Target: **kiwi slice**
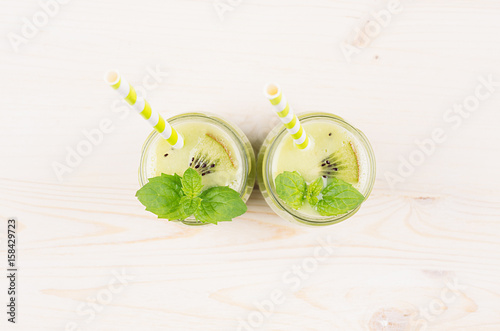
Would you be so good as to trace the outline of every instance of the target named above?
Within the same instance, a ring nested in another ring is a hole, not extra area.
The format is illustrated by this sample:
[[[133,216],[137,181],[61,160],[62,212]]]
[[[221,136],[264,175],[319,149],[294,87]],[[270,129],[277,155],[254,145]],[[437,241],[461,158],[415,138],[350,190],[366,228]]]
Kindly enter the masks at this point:
[[[321,161],[319,166],[320,168],[319,174],[324,178],[332,178],[334,177],[345,181],[352,184],[358,183],[359,179],[359,168],[357,156],[354,150],[351,142],[345,144],[339,149]]]
[[[220,140],[209,134],[206,134],[194,148],[191,156],[189,166],[198,172],[202,176],[209,175],[218,172],[223,172],[230,173],[236,170],[229,152]]]

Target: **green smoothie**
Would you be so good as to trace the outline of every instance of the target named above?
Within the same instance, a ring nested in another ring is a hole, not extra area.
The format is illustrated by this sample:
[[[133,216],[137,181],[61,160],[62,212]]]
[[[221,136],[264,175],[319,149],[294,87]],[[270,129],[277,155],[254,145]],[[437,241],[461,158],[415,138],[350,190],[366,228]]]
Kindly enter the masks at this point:
[[[340,179],[351,184],[362,193],[366,184],[368,175],[367,166],[367,160],[363,157],[365,153],[359,153],[363,148],[358,141],[349,131],[338,125],[333,121],[322,120],[320,121],[304,121],[303,126],[311,141],[310,146],[304,150],[298,149],[294,144],[291,135],[286,135],[277,145],[272,161],[272,177],[274,181],[279,174],[286,171],[299,173],[305,180],[309,184],[321,177],[325,188],[334,178]],[[308,216],[320,216],[318,212],[306,202],[297,211]]]
[[[158,139],[155,145],[151,146],[148,156],[147,178],[158,176],[162,173],[173,175],[174,174],[182,175],[188,167],[195,169],[202,177],[202,182],[205,188],[217,186],[227,186],[239,192],[243,181],[242,160],[238,149],[233,140],[225,131],[215,125],[202,120],[193,119],[189,121],[185,121],[176,125],[175,128],[184,138],[184,147],[180,149],[173,149],[171,145],[164,139]]]

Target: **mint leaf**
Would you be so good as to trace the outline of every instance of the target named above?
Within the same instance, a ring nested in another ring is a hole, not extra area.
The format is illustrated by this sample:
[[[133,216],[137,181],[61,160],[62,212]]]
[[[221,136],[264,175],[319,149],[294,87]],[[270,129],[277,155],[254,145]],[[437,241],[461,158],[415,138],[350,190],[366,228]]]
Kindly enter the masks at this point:
[[[319,213],[324,216],[333,216],[343,214],[358,207],[365,199],[363,195],[350,184],[338,178],[333,178],[331,183],[321,191],[323,198],[317,203],[316,207]]]
[[[162,175],[149,179],[149,182],[136,192],[137,199],[146,207],[146,210],[152,212],[162,218],[166,218],[170,220],[174,220],[183,216],[179,209],[180,207],[180,201],[183,196],[181,181],[179,176],[175,176],[163,174]]]
[[[323,181],[321,177],[316,180],[307,186],[307,191],[306,196],[307,200],[311,206],[315,206],[318,202],[318,196],[321,192],[323,188]]]
[[[198,196],[201,192],[203,187],[202,182],[202,176],[198,172],[191,168],[188,168],[184,173],[183,177],[181,181],[184,194],[190,197],[194,197]]]
[[[275,180],[275,184],[277,193],[280,198],[287,204],[292,208],[297,209],[301,207],[304,201],[306,192],[306,182],[298,172],[291,172],[285,171],[277,176]]]
[[[201,201],[199,208],[195,213],[196,219],[203,222],[217,224],[217,222],[226,221],[231,221],[232,219],[245,213],[247,209],[247,207],[241,198],[239,193],[228,187],[224,186],[212,187],[205,191],[200,195]]]
[[[194,214],[198,209],[200,205],[202,200],[198,197],[191,197],[185,196],[181,198],[180,203],[185,214],[185,215],[190,216]]]

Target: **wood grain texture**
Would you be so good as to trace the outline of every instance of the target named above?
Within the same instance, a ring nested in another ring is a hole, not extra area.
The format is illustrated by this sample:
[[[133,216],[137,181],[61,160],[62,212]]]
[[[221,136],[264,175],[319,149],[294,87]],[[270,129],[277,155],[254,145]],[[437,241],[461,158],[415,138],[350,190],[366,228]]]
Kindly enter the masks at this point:
[[[16,53],[7,39],[8,33],[21,33],[23,20],[41,11],[38,1],[5,0],[0,15],[0,87],[3,95],[0,116],[0,219],[15,216],[19,221],[19,323],[9,326],[2,309],[1,330],[246,330],[241,321],[253,322],[256,330],[500,330],[500,197],[498,167],[500,148],[500,86],[456,126],[444,120],[445,112],[474,94],[481,76],[500,81],[500,4],[492,0],[440,0],[402,1],[402,11],[348,63],[340,47],[356,27],[365,27],[372,12],[388,7],[384,1],[296,0],[237,0],[221,21],[211,0],[70,1]],[[146,212],[133,195],[138,188],[137,173],[141,147],[150,130],[140,118],[114,103],[119,99],[101,80],[105,70],[117,67],[132,84],[139,86],[157,66],[163,74],[147,93],[148,100],[166,116],[193,111],[210,111],[233,121],[247,134],[256,150],[277,121],[262,93],[263,84],[271,80],[280,82],[296,111],[321,110],[341,115],[363,131],[371,141],[377,158],[378,175],[372,195],[353,219],[330,227],[310,228],[287,223],[272,212],[256,189],[250,198],[248,212],[231,223],[194,228],[160,221]],[[58,181],[52,163],[61,162],[102,120],[111,120],[112,128],[73,171]],[[401,163],[417,149],[415,142],[430,138],[435,127],[443,130],[447,138],[401,183],[391,187],[385,177],[388,172],[397,174]],[[274,306],[272,314],[260,314],[256,304],[266,305],[274,293],[281,293],[281,303]],[[0,265],[6,258],[6,221],[0,224]],[[126,273],[123,286],[110,287],[117,274]],[[1,278],[0,301],[5,301],[7,282]],[[298,266],[307,268],[301,280],[292,274]],[[322,261],[311,260],[319,249],[328,257]]]

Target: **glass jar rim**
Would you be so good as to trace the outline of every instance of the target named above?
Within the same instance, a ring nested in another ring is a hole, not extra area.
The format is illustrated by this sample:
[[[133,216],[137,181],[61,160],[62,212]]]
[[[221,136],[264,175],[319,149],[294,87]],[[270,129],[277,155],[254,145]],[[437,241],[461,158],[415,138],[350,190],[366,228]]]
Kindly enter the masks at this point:
[[[263,168],[262,179],[271,200],[277,207],[294,218],[298,222],[309,225],[328,225],[340,222],[354,215],[360,209],[361,204],[355,209],[348,212],[348,213],[336,216],[320,216],[306,215],[297,211],[283,203],[277,195],[272,178],[272,162],[274,154],[283,138],[287,136],[288,133],[285,127],[280,123],[269,133],[274,135],[268,143],[268,146],[263,157]],[[345,129],[355,137],[366,152],[368,165],[367,166],[369,172],[367,178],[367,184],[365,192],[363,192],[366,202],[374,186],[376,170],[375,157],[371,144],[363,133],[339,116],[325,112],[304,112],[297,115],[302,124],[312,120],[327,119],[336,123]]]

